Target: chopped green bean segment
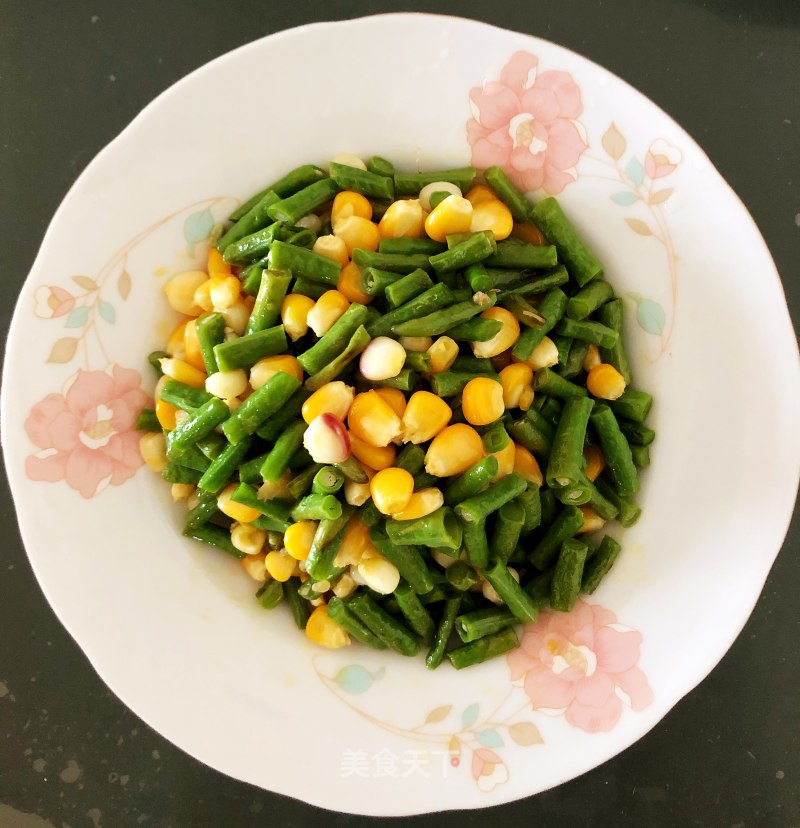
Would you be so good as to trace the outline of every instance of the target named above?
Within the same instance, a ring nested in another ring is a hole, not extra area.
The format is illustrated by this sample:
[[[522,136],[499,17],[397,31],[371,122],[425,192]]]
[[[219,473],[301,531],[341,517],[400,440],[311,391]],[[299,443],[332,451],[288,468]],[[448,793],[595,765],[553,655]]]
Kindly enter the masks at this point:
[[[365,327],[361,325],[354,332],[342,351],[327,364],[307,379],[305,385],[308,390],[315,391],[338,377],[345,369],[368,345],[371,339]],[[318,341],[318,345],[323,341],[324,337]],[[350,310],[356,305],[351,305]]]
[[[421,545],[431,547],[441,546],[458,550],[461,544],[461,527],[452,510],[446,507],[442,507],[432,513],[423,517],[400,521],[390,518],[386,520],[386,532],[392,542],[399,545]]]
[[[301,631],[305,629],[306,624],[310,615],[311,609],[309,602],[299,595],[299,588],[301,584],[299,578],[292,577],[283,584],[283,589],[284,597],[291,610],[296,625]]]
[[[426,657],[426,666],[430,669],[436,669],[443,659],[448,641],[454,628],[455,620],[460,610],[462,599],[461,595],[446,599],[444,608],[434,637],[434,641]]]
[[[156,414],[155,410],[147,408],[142,408],[138,414],[134,426],[135,430],[149,432],[160,432],[162,428]]]
[[[401,237],[397,238],[382,238],[379,244],[378,252],[382,254],[395,254],[406,255],[423,254],[429,257],[437,254],[447,249],[447,244],[427,238],[412,238]]]
[[[252,434],[267,420],[279,411],[300,385],[297,378],[284,372],[279,372],[268,379],[266,383],[255,391],[234,411],[223,425],[223,432],[230,442],[236,444],[247,436]]]
[[[448,582],[456,589],[463,592],[471,588],[479,582],[479,577],[474,567],[464,560],[455,560],[445,571],[445,575]],[[452,552],[452,550],[441,550],[444,552]]]
[[[358,593],[345,600],[345,605],[355,616],[389,647],[404,656],[415,656],[419,650],[419,639],[402,624],[386,612],[366,593]]]
[[[492,566],[484,570],[484,576],[501,598],[510,611],[521,621],[526,622],[536,620],[538,613],[537,607],[515,578],[512,573],[503,561],[497,560]]]
[[[502,323],[493,319],[487,319],[475,317],[446,330],[445,332],[447,336],[457,341],[466,341],[470,342],[479,341],[488,341],[495,337],[502,329]]]
[[[397,601],[400,610],[411,630],[418,635],[423,642],[428,644],[432,642],[435,632],[435,625],[431,616],[419,599],[417,594],[406,581],[401,580],[393,594]]]
[[[550,605],[552,609],[568,612],[573,608],[581,588],[581,582],[588,549],[586,544],[574,539],[565,539],[562,544],[551,582],[550,593]]]
[[[456,371],[444,371],[439,373],[433,374],[430,378],[431,387],[434,393],[443,398],[451,397],[461,393],[466,385],[473,379],[477,377],[487,377],[495,380],[499,382],[499,378],[496,374],[492,375],[484,373]]]
[[[246,456],[251,446],[251,441],[248,437],[235,445],[228,443],[211,463],[197,483],[200,488],[212,493],[218,493],[225,485]]]
[[[613,298],[613,289],[609,283],[598,278],[588,284],[571,297],[567,305],[566,316],[575,320],[583,320],[607,302]]]
[[[587,594],[593,594],[616,560],[621,550],[621,545],[609,535],[605,535],[601,541],[595,553],[585,565],[582,576],[581,590]]]
[[[390,161],[380,156],[375,155],[370,158],[366,165],[368,170],[373,173],[393,178],[395,171],[395,167]]]
[[[597,315],[600,323],[616,331],[618,335],[617,341],[609,348],[602,348],[600,353],[602,361],[612,365],[625,379],[626,384],[630,385],[632,378],[631,370],[624,343],[623,328],[623,304],[621,299],[612,299],[601,306]]]
[[[200,439],[208,434],[229,417],[230,413],[227,405],[220,399],[212,397],[207,403],[196,409],[171,432],[171,444],[178,453],[192,446]]]
[[[354,615],[338,597],[334,597],[329,600],[327,607],[328,615],[359,642],[375,649],[386,649],[387,645]]]
[[[185,411],[192,411],[201,407],[214,397],[203,389],[192,387],[173,379],[168,379],[162,387],[158,395],[159,399]]]
[[[649,445],[641,445],[631,444],[631,452],[635,464],[639,469],[646,468],[650,465],[650,460]]]
[[[287,343],[284,329],[282,324],[269,328],[216,345],[213,350],[220,371],[230,371],[240,368],[249,368],[264,357],[276,355],[286,351]]]
[[[274,442],[285,429],[290,424],[301,415],[302,407],[306,400],[311,396],[311,392],[302,385],[293,393],[280,409],[270,416],[256,431],[257,436],[264,440]]]
[[[493,166],[485,169],[484,176],[488,184],[495,192],[501,201],[510,209],[515,222],[524,223],[529,217],[532,206],[525,196],[510,179],[501,167]]]
[[[621,497],[631,497],[638,491],[639,485],[638,474],[632,456],[629,444],[621,430],[612,410],[606,405],[595,405],[590,420],[593,428],[598,437],[606,464],[614,483],[616,490]]]
[[[470,642],[448,652],[447,656],[455,669],[462,669],[483,662],[512,650],[519,646],[519,640],[513,627],[508,627],[500,631]]]
[[[296,450],[301,446],[304,434],[308,426],[303,420],[294,423],[285,430],[276,441],[264,462],[261,469],[262,476],[266,482],[277,482],[289,464],[290,459]]]
[[[536,347],[541,343],[545,336],[557,323],[562,317],[568,301],[566,294],[559,287],[553,287],[546,294],[538,306],[537,311],[546,321],[537,327],[526,327],[522,330],[519,338],[512,350],[513,355],[523,361],[528,360]]]
[[[263,584],[256,593],[256,599],[260,606],[265,609],[274,609],[283,599],[283,589],[281,581],[271,580]]]
[[[616,344],[619,335],[617,331],[598,322],[571,319],[563,317],[554,329],[563,336],[579,339],[592,343],[604,348],[609,348]]]
[[[562,543],[569,538],[573,537],[583,525],[583,515],[579,508],[569,505],[564,507],[549,526],[532,551],[529,557],[532,563],[540,570],[547,569],[555,557]]]
[[[299,363],[308,374],[313,375],[325,368],[332,360],[343,352],[359,327],[363,325],[367,318],[367,306],[357,303],[352,303],[345,312],[312,347],[297,357]]]
[[[454,184],[463,192],[467,191],[473,183],[477,170],[473,167],[426,172],[406,173],[396,172],[394,178],[396,196],[418,195],[421,189],[429,184],[442,181]]]
[[[245,554],[233,546],[230,537],[230,533],[227,529],[208,523],[204,523],[192,528],[185,528],[183,533],[185,537],[188,537],[219,549],[229,555],[240,560],[244,558]]]
[[[268,226],[273,223],[273,219],[268,215],[268,208],[280,201],[280,196],[271,190],[265,193],[250,209],[239,218],[234,225],[221,236],[216,245],[218,252],[223,253],[229,245]]]
[[[370,267],[395,272],[399,274],[407,274],[419,269],[427,271],[433,270],[427,254],[406,254],[373,252],[357,247],[353,252],[352,259],[359,268]]]
[[[390,200],[394,198],[394,184],[392,178],[368,170],[364,170],[336,162],[332,162],[330,166],[331,176],[340,189],[358,192],[363,195]]]
[[[281,305],[290,285],[292,277],[288,272],[271,270],[263,270],[261,284],[245,330],[245,335],[253,334],[275,326],[280,318]]]
[[[332,178],[322,178],[274,204],[269,207],[267,211],[268,215],[276,221],[282,221],[294,225],[300,219],[332,199],[341,188]]]
[[[498,460],[492,456],[488,456],[475,463],[468,469],[450,483],[444,493],[444,498],[446,506],[455,506],[460,503],[483,492],[495,478],[498,472]]]
[[[497,243],[497,250],[483,261],[490,267],[534,269],[547,269],[555,267],[558,261],[558,256],[555,245],[533,245],[517,239],[509,239]]]
[[[386,285],[384,292],[389,308],[394,309],[407,302],[434,286],[431,277],[423,270],[417,269]]]
[[[577,398],[586,398],[588,393],[585,387],[576,384],[562,377],[550,368],[541,368],[534,373],[534,387],[535,391],[554,397],[566,400]]]
[[[617,400],[606,401],[606,403],[612,410],[616,416],[639,423],[643,423],[649,413],[652,406],[653,400],[652,396],[646,392],[641,391],[631,388],[626,388],[623,394]]]

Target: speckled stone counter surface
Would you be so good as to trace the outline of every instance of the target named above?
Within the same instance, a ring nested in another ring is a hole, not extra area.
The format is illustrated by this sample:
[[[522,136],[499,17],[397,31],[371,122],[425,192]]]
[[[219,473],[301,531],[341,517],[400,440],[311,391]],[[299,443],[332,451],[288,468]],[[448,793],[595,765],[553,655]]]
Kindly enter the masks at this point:
[[[0,316],[5,334],[17,296],[54,209],[82,169],[155,95],[206,61],[259,36],[307,22],[403,9],[461,14],[556,41],[599,62],[641,90],[683,125],[699,142],[751,211],[776,259],[796,326],[800,318],[800,96],[800,3],[795,0],[561,0],[489,4],[473,2],[411,5],[373,2],[272,4],[251,0],[163,2],[0,0],[0,222],[3,244]],[[3,481],[0,506],[3,534],[0,564],[0,828],[158,826],[367,825],[371,820],[326,812],[231,780],[194,761],[139,721],[106,688],[45,603],[20,543],[11,497]],[[422,817],[420,825],[635,826],[702,826],[799,828],[800,818],[800,519],[796,517],[754,613],[731,650],[707,679],[634,747],[588,774],[542,795],[490,810]],[[209,102],[208,118],[228,115]],[[742,331],[758,349],[758,331]]]

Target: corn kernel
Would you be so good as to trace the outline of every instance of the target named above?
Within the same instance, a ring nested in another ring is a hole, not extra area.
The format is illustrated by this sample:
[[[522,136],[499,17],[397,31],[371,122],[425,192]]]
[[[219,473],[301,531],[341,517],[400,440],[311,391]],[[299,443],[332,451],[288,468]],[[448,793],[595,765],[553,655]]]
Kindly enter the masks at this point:
[[[616,400],[624,393],[626,385],[624,378],[615,367],[607,363],[602,363],[595,366],[589,371],[586,381],[586,385],[590,393],[597,398],[609,400]]]
[[[309,213],[296,221],[294,226],[312,230],[316,235],[319,231],[322,223],[320,217],[313,213]]]
[[[533,403],[535,397],[535,393],[532,385],[524,387],[519,399],[519,408],[523,411],[527,411]]]
[[[472,186],[465,196],[466,199],[469,200],[474,207],[481,204],[497,200],[497,196],[492,188],[484,184],[477,184]]]
[[[427,473],[440,477],[447,477],[460,474],[484,456],[484,450],[482,440],[477,431],[469,425],[458,423],[445,427],[432,441],[426,453],[425,460],[425,468]]]
[[[207,280],[196,288],[194,295],[194,303],[203,310],[202,311],[207,313],[213,311],[213,306],[210,294],[210,289],[211,281]]]
[[[406,351],[424,353],[433,345],[433,339],[429,336],[401,336],[399,340],[400,343]]]
[[[334,560],[334,566],[339,567],[353,566],[358,564],[366,550],[372,552],[375,548],[369,537],[369,528],[355,515],[349,520]]]
[[[174,502],[178,502],[182,500],[186,500],[195,490],[195,486],[193,484],[183,483],[173,483],[171,486],[171,495]]]
[[[350,455],[350,442],[348,434],[341,420],[328,413],[323,413],[314,419],[308,426],[303,436],[303,445],[315,463],[328,464],[343,463]]]
[[[217,311],[227,310],[235,305],[239,298],[241,283],[237,277],[228,275],[214,278],[210,280],[209,292],[213,308]]]
[[[308,329],[307,317],[315,302],[309,297],[299,294],[290,294],[284,297],[281,307],[281,321],[287,334],[291,340],[295,341],[305,335]]]
[[[190,318],[187,322],[184,328],[184,360],[191,365],[199,370],[205,371],[205,364],[197,335],[196,326],[196,320]]]
[[[578,506],[583,516],[583,523],[580,529],[578,529],[577,534],[581,534],[593,532],[599,530],[605,525],[606,521],[595,512],[590,506]]]
[[[246,301],[240,299],[230,307],[221,311],[225,323],[226,329],[230,329],[237,336],[241,336],[244,334],[252,309]]]
[[[182,360],[185,359],[186,354],[185,345],[185,332],[187,324],[190,320],[185,320],[178,325],[171,333],[168,338],[165,350],[169,355]]]
[[[265,561],[266,569],[270,576],[277,581],[284,582],[289,580],[294,573],[295,569],[296,560],[290,555],[280,551],[271,551],[266,554]]]
[[[354,592],[356,588],[356,583],[350,575],[349,573],[343,573],[332,587],[332,592],[337,598],[344,599]]]
[[[362,159],[354,154],[345,152],[338,152],[331,159],[331,163],[337,163],[343,165],[353,167],[362,170],[368,169]]]
[[[161,358],[160,363],[163,373],[167,376],[173,379],[195,388],[203,388],[205,383],[206,377],[205,372],[198,369],[181,360],[173,358]]]
[[[494,370],[499,373],[504,368],[512,363],[512,349],[510,348],[493,357],[490,358]]]
[[[513,217],[507,206],[497,199],[483,201],[478,204],[474,204],[470,228],[470,232],[487,231],[492,231],[497,241],[506,239],[510,235],[513,228]]]
[[[277,481],[267,481],[262,484],[258,490],[258,497],[262,500],[269,500],[276,499],[291,500],[291,495],[288,486],[292,476],[290,469],[286,469]]]
[[[374,557],[360,562],[358,566],[358,572],[365,585],[379,594],[391,594],[397,587],[401,576],[396,566],[382,557]]]
[[[346,245],[343,239],[331,234],[317,238],[312,248],[313,252],[317,253],[344,266],[348,261],[349,257]]]
[[[214,247],[210,247],[207,263],[207,269],[209,277],[212,278],[223,276],[230,276],[232,272],[230,264],[224,261],[222,254]]]
[[[447,235],[465,232],[469,232],[473,208],[471,203],[461,196],[455,195],[450,195],[437,205],[425,220],[425,230],[429,237],[440,242],[444,242]]]
[[[353,215],[339,221],[334,227],[334,232],[336,236],[344,241],[349,256],[357,248],[373,251],[377,251],[380,241],[380,233],[377,226],[368,219]]]
[[[379,221],[378,228],[381,238],[419,238],[424,233],[425,213],[419,199],[412,200],[397,200],[391,203]]]
[[[259,582],[267,581],[268,575],[265,564],[265,554],[258,555],[247,556],[241,560],[241,566],[250,577]]]
[[[407,401],[403,392],[395,388],[376,388],[375,391],[390,407],[398,416],[402,419],[407,406]]]
[[[378,336],[371,340],[361,354],[359,361],[359,368],[362,375],[368,380],[376,382],[396,377],[402,370],[406,360],[406,352],[402,345],[396,340],[386,336]]]
[[[307,323],[317,337],[323,336],[344,313],[351,306],[348,300],[339,290],[328,290],[318,299],[307,315]]]
[[[352,433],[370,445],[377,447],[386,446],[401,434],[402,426],[401,420],[388,404],[373,390],[357,395],[354,399],[347,417],[348,426]]]
[[[231,543],[237,549],[247,555],[257,555],[262,551],[267,539],[267,533],[266,531],[247,524],[236,523],[231,528]]]
[[[451,551],[455,552],[455,550],[434,549],[431,554],[431,556],[436,563],[442,568],[446,570],[453,564],[456,562],[457,558],[447,553]]]
[[[367,198],[361,194],[353,191],[342,191],[335,196],[331,210],[331,223],[335,234],[338,235],[337,230],[339,223],[352,217],[358,217],[363,219],[370,220],[373,212],[371,204]]]
[[[306,560],[310,552],[314,536],[318,526],[318,522],[310,520],[303,520],[290,525],[284,534],[284,545],[287,553],[293,558],[300,561]]]
[[[591,444],[584,448],[584,456],[587,461],[584,471],[585,476],[591,481],[594,482],[603,470],[606,464],[604,456],[599,446]]]
[[[344,494],[346,503],[352,506],[361,506],[369,500],[371,496],[369,483],[357,483],[353,481],[347,480],[344,485]],[[352,442],[352,435],[350,435],[351,440]]]
[[[163,470],[167,463],[166,450],[166,442],[163,433],[159,432],[151,432],[141,435],[139,442],[139,448],[141,456],[150,469],[159,473]]]
[[[229,371],[219,371],[207,377],[205,383],[205,390],[209,393],[221,399],[228,399],[237,397],[245,391],[248,387],[248,377],[246,372],[242,368]]]
[[[301,411],[303,419],[309,424],[319,415],[325,413],[330,413],[340,420],[344,421],[353,402],[355,394],[353,387],[346,385],[343,381],[337,380],[323,385],[308,398],[303,405]]]
[[[285,354],[262,358],[250,368],[249,382],[254,391],[262,386],[273,376],[278,373],[286,373],[294,377],[299,381],[303,382],[303,371],[297,359],[293,356]]]
[[[517,238],[533,245],[546,245],[547,241],[544,235],[537,226],[529,222],[515,224],[511,233],[512,237]]]
[[[591,343],[588,347],[587,351],[582,363],[582,369],[588,373],[594,367],[601,364],[602,361],[597,344]]]
[[[243,523],[249,523],[259,517],[260,513],[255,509],[236,502],[231,499],[233,494],[238,485],[234,483],[228,486],[220,492],[217,498],[217,505],[219,510],[236,521]]]
[[[481,583],[481,591],[484,597],[489,601],[497,605],[501,605],[504,603],[502,599],[491,584],[484,579]]]
[[[430,212],[432,209],[430,200],[434,193],[440,192],[444,192],[461,197],[462,193],[458,186],[450,182],[438,181],[426,185],[420,190],[419,197],[420,204],[425,212]]]
[[[418,444],[431,440],[446,427],[452,416],[452,411],[449,405],[441,398],[429,391],[416,391],[410,398],[402,418],[402,428],[403,442]]]
[[[354,262],[350,262],[343,267],[337,284],[337,288],[350,302],[357,302],[361,304],[368,304],[373,301],[374,297],[367,294],[361,289],[360,269]]]
[[[459,353],[459,347],[456,341],[447,336],[441,336],[429,347],[427,352],[431,357],[431,373],[440,373],[449,369],[452,365]]]
[[[533,375],[532,369],[524,363],[515,363],[507,366],[501,370],[499,375],[503,394],[503,402],[506,409],[519,407],[522,391],[532,383]]]
[[[444,505],[444,498],[441,490],[435,487],[430,487],[421,489],[413,493],[408,503],[404,509],[391,515],[392,518],[399,521],[416,519],[432,513]]]
[[[170,279],[163,288],[167,302],[172,308],[180,313],[192,316],[197,316],[203,311],[194,301],[195,292],[199,286],[208,280],[208,275],[203,271],[187,271],[178,274]]]
[[[161,399],[156,399],[155,406],[155,411],[158,421],[162,428],[171,431],[176,427],[176,416],[179,410],[173,405]]]
[[[368,467],[377,471],[389,468],[394,462],[396,454],[395,446],[392,443],[385,447],[375,447],[368,444],[353,434],[350,434],[350,442],[351,452],[359,462]]]
[[[525,363],[534,371],[547,367],[552,367],[558,363],[558,349],[554,342],[548,336],[544,336],[541,342],[535,348]]]
[[[514,471],[515,455],[515,446],[513,441],[509,440],[505,447],[499,451],[491,454],[497,459],[498,465],[498,471],[494,479],[496,481]]]
[[[488,341],[478,341],[471,343],[473,352],[476,357],[493,357],[500,354],[515,344],[520,334],[520,328],[518,320],[506,308],[492,307],[480,314],[481,318],[493,320],[500,322],[502,326],[500,331]]]
[[[532,453],[528,449],[521,445],[515,444],[514,449],[514,463],[513,470],[522,476],[526,481],[536,484],[541,487],[545,481],[538,462]]]
[[[468,382],[462,392],[462,409],[465,419],[472,425],[487,425],[499,419],[504,414],[503,388],[500,383],[489,377],[475,377]]]
[[[327,606],[322,604],[314,609],[306,623],[305,631],[308,638],[317,644],[330,649],[336,649],[350,645],[350,638],[348,633],[328,615]]]
[[[414,487],[414,480],[412,475],[404,469],[398,468],[387,468],[377,472],[370,482],[370,489],[373,501],[377,509],[382,513],[388,515],[401,511],[406,508],[412,496]]]

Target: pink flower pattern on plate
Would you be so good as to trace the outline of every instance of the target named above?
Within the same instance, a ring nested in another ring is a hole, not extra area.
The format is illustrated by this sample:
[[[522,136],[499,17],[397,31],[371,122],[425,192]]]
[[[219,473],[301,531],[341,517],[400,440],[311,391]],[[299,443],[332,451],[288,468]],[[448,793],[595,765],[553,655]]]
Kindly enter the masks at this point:
[[[507,656],[512,681],[522,680],[524,689],[535,709],[550,709],[563,711],[567,722],[587,732],[609,732],[620,718],[624,701],[634,710],[640,711],[652,702],[653,695],[644,673],[637,667],[642,639],[640,632],[619,627],[615,613],[600,606],[579,601],[570,613],[545,611],[536,624],[529,624],[525,628],[520,647]]]
[[[130,478],[143,463],[139,450],[139,436],[133,427],[138,413],[148,402],[148,396],[141,388],[141,375],[135,370],[114,365],[107,371],[78,371],[64,394],[50,393],[34,406],[24,424],[27,434],[40,451],[26,457],[26,472],[29,478],[36,481],[57,482],[63,480],[86,499],[91,498],[107,485],[120,485]]]
[[[467,123],[467,139],[472,148],[472,163],[479,168],[497,165],[503,168],[524,191],[541,189],[550,194],[557,194],[578,177],[574,169],[587,146],[583,129],[577,120],[582,112],[581,90],[567,71],[538,71],[538,58],[529,52],[517,51],[501,71],[500,81],[489,81],[471,90],[469,95],[475,116]]]

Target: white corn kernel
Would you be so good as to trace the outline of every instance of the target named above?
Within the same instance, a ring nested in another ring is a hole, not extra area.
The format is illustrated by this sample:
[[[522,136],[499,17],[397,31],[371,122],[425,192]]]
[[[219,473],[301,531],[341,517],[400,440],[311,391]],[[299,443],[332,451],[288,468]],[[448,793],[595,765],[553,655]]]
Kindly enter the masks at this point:
[[[310,213],[295,222],[295,226],[312,230],[316,234],[321,226],[321,222],[318,216],[312,213]]]
[[[182,483],[174,483],[171,487],[171,494],[174,502],[178,502],[186,499],[194,492],[195,488],[194,484]]]
[[[327,580],[323,580],[317,582],[313,584],[311,588],[314,593],[322,595],[330,589],[330,582]]]
[[[538,370],[545,367],[552,367],[558,363],[558,349],[553,340],[546,335],[533,351],[525,363],[534,370]]]
[[[243,335],[247,325],[250,315],[250,310],[244,301],[240,300],[231,306],[221,311],[226,326],[236,333],[237,337]]]
[[[356,483],[347,479],[344,485],[344,490],[345,500],[348,505],[359,507],[368,501],[371,498],[370,483]]]
[[[406,355],[404,347],[397,341],[385,336],[378,336],[369,343],[361,355],[359,365],[362,375],[367,379],[373,381],[379,381],[396,377],[401,371],[405,363]]]
[[[344,240],[332,234],[317,237],[312,249],[312,251],[343,265],[349,260],[349,255]]]
[[[240,283],[238,278],[234,276],[228,276],[211,279],[210,287],[210,297],[213,308],[217,311],[223,311],[236,305],[239,299],[240,287]]]
[[[438,550],[433,550],[432,555],[433,559],[444,569],[449,568],[452,564],[456,562],[456,557],[450,555]]]
[[[242,402],[243,401],[236,397],[222,399],[228,407],[230,412],[233,413],[241,406]]]
[[[176,427],[180,425],[188,419],[190,415],[187,411],[183,410],[177,410],[175,413],[175,421]]]
[[[234,523],[231,529],[231,541],[233,546],[240,551],[247,555],[257,555],[262,551],[267,538],[267,532],[248,524]]]
[[[188,496],[186,504],[188,510],[192,510],[198,505],[200,501],[199,496],[197,491],[195,490]]]
[[[367,169],[366,164],[359,157],[354,154],[345,152],[341,152],[335,154],[331,159],[331,163],[336,163],[363,170]]]
[[[194,294],[198,287],[208,280],[208,274],[203,271],[188,271],[178,274],[169,280],[163,287],[168,304],[175,310],[183,314],[196,316],[203,310],[194,302]]]
[[[356,584],[352,577],[348,573],[344,573],[340,577],[337,582],[333,585],[332,590],[335,596],[341,599],[348,597],[356,588]]]
[[[399,583],[400,577],[397,567],[383,557],[373,557],[366,560],[362,559],[357,568],[358,572],[366,586],[381,594],[389,594],[395,590]]]
[[[241,565],[247,574],[256,581],[263,582],[267,580],[268,576],[265,564],[265,556],[261,555],[249,555],[241,561]]]
[[[350,454],[350,444],[348,435],[341,420],[328,413],[323,413],[313,419],[304,434],[303,444],[315,462],[326,464],[343,462]]]
[[[429,184],[422,188],[419,194],[419,200],[423,209],[427,212],[431,211],[430,197],[436,192],[446,192],[454,195],[461,196],[462,192],[458,186],[450,182],[438,181]]]
[[[277,481],[266,481],[258,490],[258,496],[260,500],[285,499],[290,499],[291,496],[289,492],[288,485],[292,475],[290,470],[287,468]]]
[[[151,432],[142,435],[139,441],[139,449],[142,457],[148,466],[154,471],[159,473],[163,470],[167,463],[165,438],[163,432]]]
[[[209,393],[221,399],[228,399],[237,397],[247,389],[248,385],[248,378],[246,373],[242,368],[228,371],[219,371],[208,376],[205,382],[205,390]]]
[[[481,583],[481,591],[484,597],[491,602],[498,605],[503,603],[502,599],[491,584],[484,579]]]
[[[400,336],[400,343],[406,351],[419,352],[425,352],[433,345],[433,339],[429,336],[419,336],[415,337],[407,336]]]

